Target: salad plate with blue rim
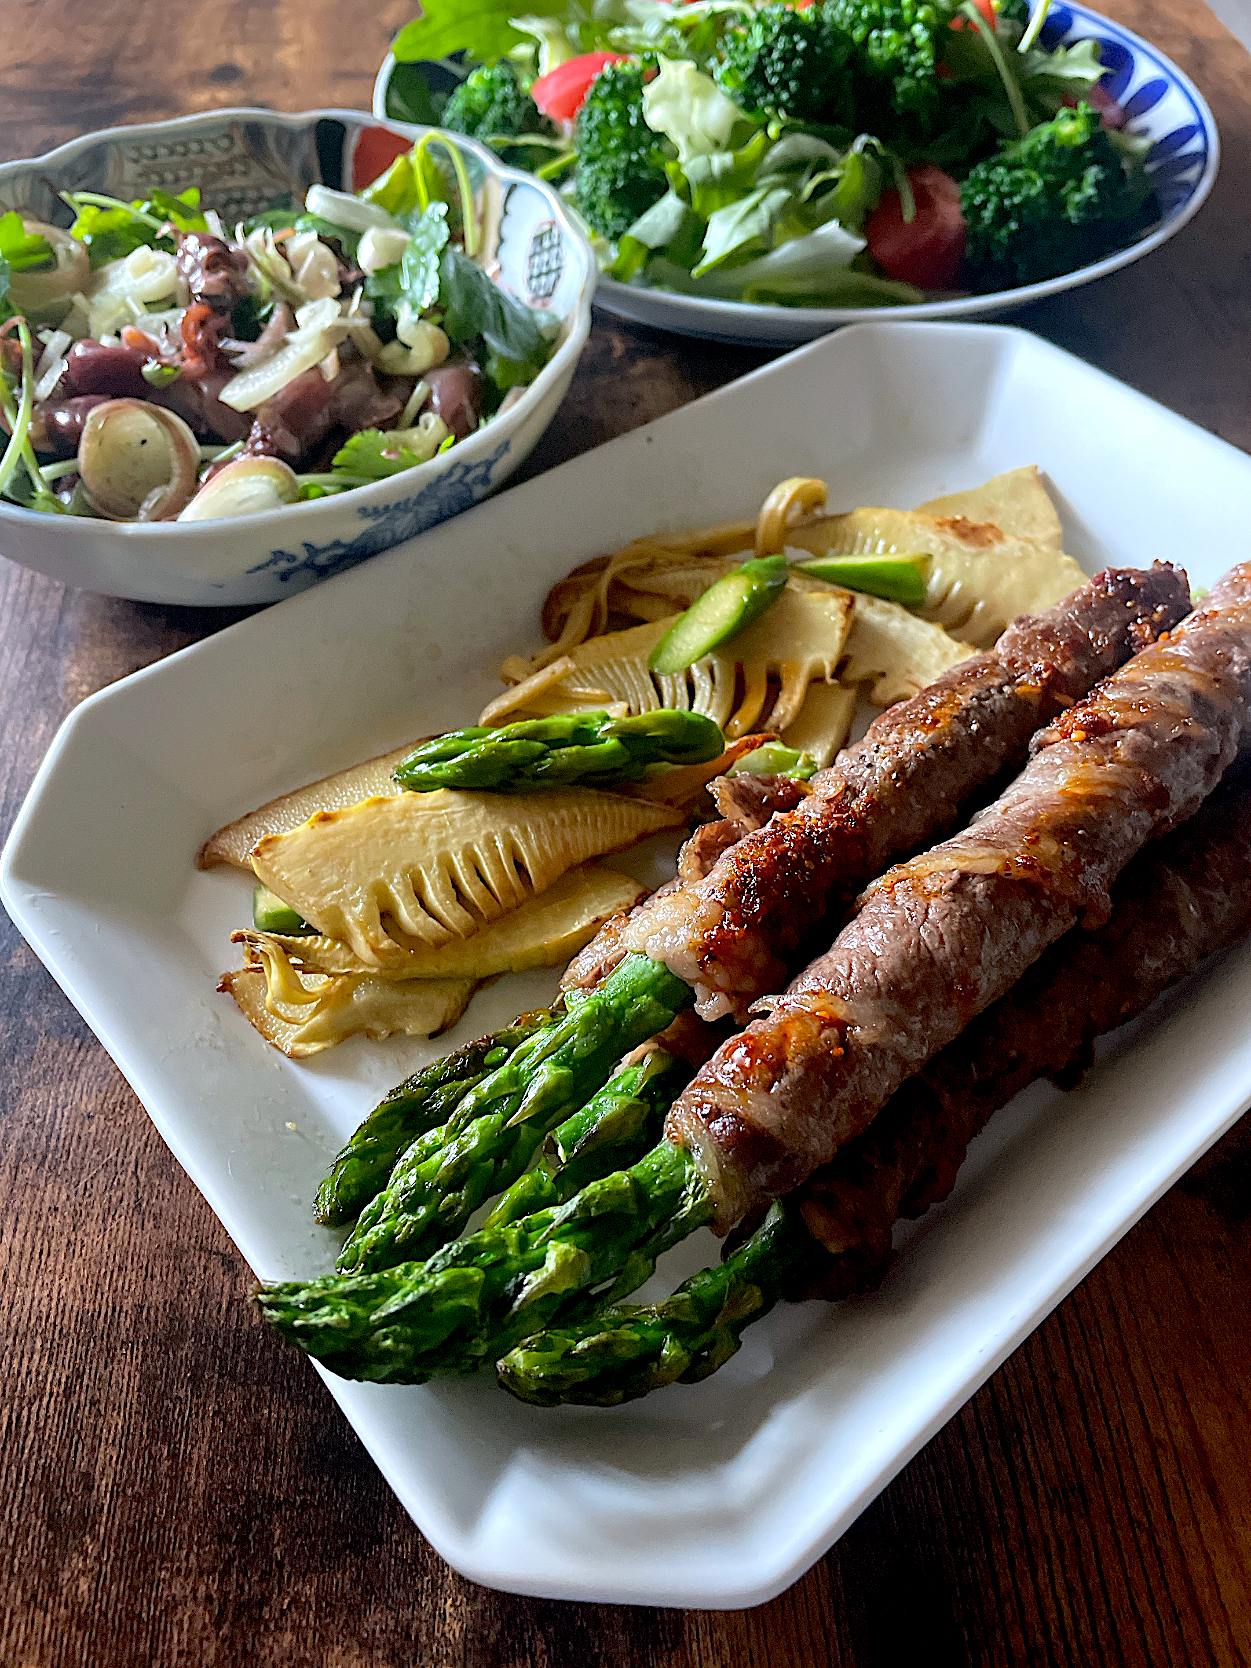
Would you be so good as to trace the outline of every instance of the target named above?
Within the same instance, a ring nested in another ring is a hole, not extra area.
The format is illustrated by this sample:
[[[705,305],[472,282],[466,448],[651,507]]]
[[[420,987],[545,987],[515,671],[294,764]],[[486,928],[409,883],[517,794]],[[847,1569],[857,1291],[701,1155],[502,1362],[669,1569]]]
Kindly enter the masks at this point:
[[[812,295],[788,276],[786,294],[734,283],[735,270],[756,272],[762,250],[774,265],[802,239],[799,231],[783,230],[787,210],[751,244],[728,256],[709,259],[710,239],[705,233],[702,264],[691,265],[688,246],[685,271],[670,257],[690,228],[631,273],[639,254],[629,235],[615,243],[587,222],[602,268],[595,300],[604,311],[658,328],[709,339],[761,344],[802,342],[846,323],[884,316],[899,320],[984,318],[1074,289],[1133,264],[1177,234],[1199,210],[1213,187],[1219,163],[1219,138],[1211,110],[1193,81],[1163,53],[1125,27],[1074,0],[1044,6],[1025,27],[1031,36],[1035,74],[1045,74],[1044,53],[1070,77],[1084,64],[1091,72],[1067,91],[1059,80],[1034,98],[1013,48],[1021,25],[1009,22],[1014,0],[981,6],[955,7],[954,27],[973,30],[975,9],[985,19],[997,17],[1005,86],[1013,78],[1025,89],[1030,108],[1017,133],[1051,109],[1068,122],[1062,106],[1086,100],[1148,195],[1146,210],[1115,247],[1092,245],[1071,269],[1031,276],[1023,264],[1009,284],[990,281],[970,264],[940,284],[926,282],[922,271],[914,287],[884,284],[899,275],[874,259],[879,252],[871,226],[854,216],[842,223],[854,238],[825,237],[840,250],[819,252],[830,264],[847,263],[849,276],[863,269],[881,288],[830,285],[828,270]],[[375,88],[375,114],[397,117],[416,107],[442,109],[467,71],[486,56],[469,50],[434,62],[415,62],[405,38],[420,25],[409,25],[382,67]],[[633,22],[594,35],[595,45],[635,53],[647,65],[648,39],[661,43],[661,74],[668,73],[663,53],[669,49],[707,63],[721,84],[730,85],[714,52],[700,60],[697,29],[686,31],[679,46],[671,25],[658,22],[665,0],[628,0],[623,10]],[[681,219],[677,203],[666,199],[636,223],[644,240],[663,235]],[[797,197],[830,187],[824,181],[841,163],[816,163],[797,190]],[[677,176],[673,157],[667,166],[677,197],[699,206],[699,189]],[[576,212],[579,198],[576,161],[563,177],[562,193]],[[712,17],[734,10],[738,0],[698,0],[696,8]],[[728,168],[732,156],[741,173],[743,131],[714,162]],[[588,25],[568,23],[578,7],[570,6],[562,24],[572,42],[589,40]],[[534,26],[549,44],[540,44],[535,68],[543,68],[556,19]],[[786,118],[769,126],[769,135],[795,142]],[[542,168],[549,179],[562,184],[558,159]],[[1006,145],[1013,137],[1005,110],[997,118]],[[829,129],[798,123],[798,131],[831,137]],[[577,137],[572,121],[554,126],[570,141]],[[818,216],[802,205],[796,211],[806,226]],[[748,200],[754,227],[765,210]],[[447,43],[460,39],[451,23],[442,31]],[[778,181],[763,179],[767,156],[754,182],[765,187]],[[678,134],[678,161],[691,140]],[[511,53],[518,63],[527,62],[525,46]],[[912,168],[906,145],[898,140],[902,159]],[[727,214],[745,208],[741,200],[724,208]],[[881,159],[899,172],[903,162]],[[737,5],[746,20],[752,7]],[[951,169],[962,176],[968,161]],[[1084,177],[1072,189],[1086,189]]]

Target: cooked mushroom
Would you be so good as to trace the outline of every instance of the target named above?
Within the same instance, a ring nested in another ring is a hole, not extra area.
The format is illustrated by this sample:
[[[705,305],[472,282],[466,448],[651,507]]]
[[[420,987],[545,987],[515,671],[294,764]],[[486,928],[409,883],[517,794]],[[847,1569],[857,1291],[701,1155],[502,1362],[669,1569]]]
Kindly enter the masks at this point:
[[[172,521],[195,494],[200,458],[198,442],[188,425],[172,412],[141,400],[129,399],[105,400],[88,414],[78,450],[79,472],[92,509],[109,520]]]
[[[267,456],[240,457],[226,465],[207,482],[178,516],[179,521],[197,521],[258,513],[295,501],[299,493],[299,481],[286,462]]]

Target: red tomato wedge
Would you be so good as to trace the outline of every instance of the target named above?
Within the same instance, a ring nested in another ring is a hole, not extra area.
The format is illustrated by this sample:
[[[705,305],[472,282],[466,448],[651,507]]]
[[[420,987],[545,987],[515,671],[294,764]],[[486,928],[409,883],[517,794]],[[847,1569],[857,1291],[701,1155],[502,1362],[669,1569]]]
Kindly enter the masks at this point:
[[[941,290],[955,287],[965,253],[966,227],[961,213],[958,183],[933,164],[921,164],[906,170],[915,202],[915,216],[905,223],[899,191],[891,189],[884,192],[865,229],[870,254],[889,278],[910,283],[924,290]]]
[[[625,55],[606,51],[597,51],[572,58],[536,80],[531,86],[531,95],[538,107],[545,115],[558,120],[572,120],[577,114],[594,79],[608,65],[628,61]]]
[[[412,140],[393,133],[383,128],[365,128],[359,132],[352,155],[352,190],[359,193],[383,174],[399,157],[412,149]]]

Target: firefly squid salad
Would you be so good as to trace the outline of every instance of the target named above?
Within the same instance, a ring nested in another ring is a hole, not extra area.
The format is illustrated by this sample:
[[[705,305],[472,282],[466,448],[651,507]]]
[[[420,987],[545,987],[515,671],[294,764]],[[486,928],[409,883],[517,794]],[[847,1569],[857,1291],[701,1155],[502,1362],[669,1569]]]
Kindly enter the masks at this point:
[[[431,460],[514,404],[552,354],[559,321],[516,300],[481,265],[482,228],[463,156],[446,138],[429,133],[359,195],[313,184],[298,207],[275,208],[229,228],[194,188],[128,203],[89,191],[62,194],[75,218],[67,230],[10,212],[0,214],[0,498],[32,511],[140,522],[198,521],[242,515],[351,490]]]
[[[197,862],[252,887],[251,920],[231,935],[242,957],[217,988],[266,1044],[295,1061],[393,1036],[433,1037],[459,1023],[480,986],[508,974],[563,968],[549,1004],[431,1059],[368,1109],[309,1203],[336,1272],[261,1286],[256,1306],[287,1340],[345,1379],[409,1384],[493,1368],[503,1390],[533,1405],[616,1404],[713,1374],[738,1350],[744,1330],[782,1302],[869,1292],[890,1268],[894,1227],[945,1199],[978,1131],[1033,1079],[1075,1085],[1102,1037],[1251,928],[1251,702],[1251,562],[1236,566],[1196,607],[1185,571],[1166,561],[1087,575],[1063,548],[1061,522],[1037,468],[1026,466],[907,510],[870,505],[831,514],[824,481],[794,475],[770,491],[754,519],[649,535],[581,564],[551,589],[540,612],[546,646],[519,645],[497,668],[503,689],[466,727],[424,738],[284,794],[211,834]],[[664,1254],[703,1227],[723,1237],[724,1255],[657,1302],[637,1297]],[[650,841],[650,893],[625,852]]]

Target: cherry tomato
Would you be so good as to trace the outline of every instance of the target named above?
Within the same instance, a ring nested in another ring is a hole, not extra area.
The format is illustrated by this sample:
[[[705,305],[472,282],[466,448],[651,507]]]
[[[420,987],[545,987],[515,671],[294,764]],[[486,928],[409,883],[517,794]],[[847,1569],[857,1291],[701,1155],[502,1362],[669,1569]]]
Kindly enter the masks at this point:
[[[993,0],[974,0],[974,5],[992,31],[995,29],[997,16],[994,5]],[[962,15],[950,19],[949,28],[957,31],[975,27],[971,19]]]
[[[870,253],[889,278],[911,283],[924,290],[953,289],[965,254],[966,228],[960,210],[959,187],[956,181],[933,164],[921,164],[906,171],[915,201],[915,218],[905,223],[899,191],[892,189],[884,192],[865,229]]]
[[[536,80],[531,87],[531,95],[538,107],[545,115],[558,120],[572,120],[577,114],[594,79],[606,66],[627,61],[624,55],[606,51],[597,51],[572,58]]]
[[[1070,108],[1077,108],[1080,103],[1085,102],[1100,113],[1101,124],[1105,129],[1120,130],[1126,126],[1129,119],[1123,106],[1104,91],[1098,83],[1080,98],[1074,95],[1063,95],[1061,103]]]

